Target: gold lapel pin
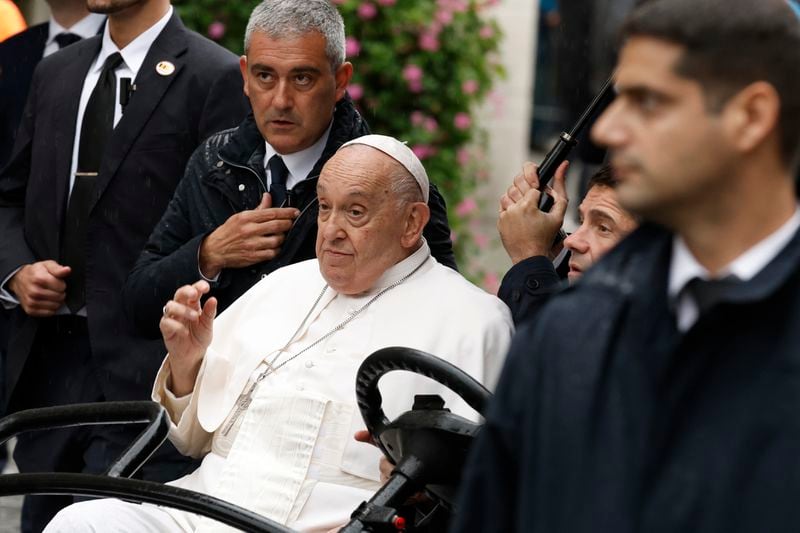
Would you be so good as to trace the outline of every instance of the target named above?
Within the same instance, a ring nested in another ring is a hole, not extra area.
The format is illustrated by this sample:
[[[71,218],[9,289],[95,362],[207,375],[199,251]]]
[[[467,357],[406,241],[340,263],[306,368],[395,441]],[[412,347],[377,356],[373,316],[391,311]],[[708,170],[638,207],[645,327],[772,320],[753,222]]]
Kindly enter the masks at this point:
[[[168,76],[172,74],[175,70],[174,64],[168,61],[160,61],[156,66],[156,70],[159,75],[164,76]]]

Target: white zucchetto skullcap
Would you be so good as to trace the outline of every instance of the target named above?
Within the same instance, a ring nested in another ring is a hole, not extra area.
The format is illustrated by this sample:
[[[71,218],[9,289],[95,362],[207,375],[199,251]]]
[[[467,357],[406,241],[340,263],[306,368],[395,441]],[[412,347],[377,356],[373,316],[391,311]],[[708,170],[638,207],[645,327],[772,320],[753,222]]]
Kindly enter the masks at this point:
[[[425,169],[419,159],[405,143],[389,136],[374,134],[369,134],[349,141],[341,146],[340,150],[348,146],[359,144],[369,146],[381,151],[395,160],[403,166],[413,177],[417,182],[420,188],[425,202],[427,203],[429,199],[429,179]]]

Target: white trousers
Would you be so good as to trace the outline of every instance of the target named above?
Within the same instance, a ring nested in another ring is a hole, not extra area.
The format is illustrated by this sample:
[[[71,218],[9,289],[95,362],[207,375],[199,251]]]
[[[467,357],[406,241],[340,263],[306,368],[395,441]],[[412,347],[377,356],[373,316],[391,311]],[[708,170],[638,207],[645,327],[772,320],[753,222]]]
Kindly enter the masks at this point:
[[[150,504],[136,504],[109,498],[80,502],[66,507],[57,514],[44,530],[44,533],[186,533],[185,529],[180,526],[168,513],[161,508]]]

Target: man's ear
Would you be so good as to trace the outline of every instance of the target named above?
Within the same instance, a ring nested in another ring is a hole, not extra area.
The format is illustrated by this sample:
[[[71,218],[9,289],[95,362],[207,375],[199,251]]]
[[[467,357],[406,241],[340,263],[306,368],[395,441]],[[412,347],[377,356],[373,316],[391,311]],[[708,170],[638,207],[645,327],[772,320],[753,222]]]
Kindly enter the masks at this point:
[[[405,218],[405,222],[404,231],[401,238],[401,243],[404,248],[412,248],[416,246],[420,239],[426,225],[430,218],[430,208],[425,202],[415,202],[407,205],[407,214]]]
[[[739,151],[744,153],[753,151],[763,144],[769,137],[773,136],[779,140],[779,119],[781,103],[780,97],[774,87],[769,82],[759,81],[751,84],[740,91],[727,102],[723,110],[723,117],[725,134],[732,145]]]
[[[337,102],[342,98],[343,98],[347,87],[351,80],[353,73],[353,65],[349,62],[345,62],[335,71],[336,94],[335,92]]]
[[[249,99],[248,84],[248,66],[247,59],[246,55],[242,55],[239,59],[240,70],[243,78],[243,87],[244,93]]]

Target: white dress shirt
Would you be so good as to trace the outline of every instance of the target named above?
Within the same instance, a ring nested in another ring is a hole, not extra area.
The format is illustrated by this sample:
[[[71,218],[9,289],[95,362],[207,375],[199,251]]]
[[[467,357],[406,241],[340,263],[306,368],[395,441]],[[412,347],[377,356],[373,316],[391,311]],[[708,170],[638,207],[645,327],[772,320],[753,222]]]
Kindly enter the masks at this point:
[[[268,163],[273,155],[280,155],[284,162],[289,172],[286,182],[286,187],[287,191],[292,189],[296,184],[310,177],[311,172],[324,151],[333,124],[332,120],[328,127],[321,137],[311,146],[301,151],[290,154],[283,155],[278,153],[269,143],[265,141],[266,150],[264,161],[267,177],[267,185],[271,187],[271,174],[269,170]]]
[[[59,46],[55,39],[56,36],[62,33],[72,33],[84,39],[97,35],[101,26],[106,19],[105,15],[91,13],[82,19],[69,28],[65,28],[62,26],[51,17],[49,22],[48,35],[44,50],[43,58],[59,50]]]
[[[675,309],[678,329],[682,332],[688,331],[698,319],[698,307],[693,297],[684,288],[693,278],[699,278],[704,280],[719,279],[732,275],[742,281],[749,281],[765,268],[785,247],[800,228],[800,208],[798,208],[790,219],[785,222],[779,229],[740,255],[713,277],[694,257],[681,237],[676,235],[673,240],[673,250],[669,272],[668,293],[669,300]]]
[[[73,148],[70,172],[70,192],[73,185],[77,168],[78,154],[80,143],[80,136],[84,113],[91,95],[99,79],[104,63],[109,56],[116,52],[121,54],[123,61],[116,70],[117,86],[116,104],[114,118],[114,127],[117,125],[122,116],[122,108],[120,104],[119,95],[120,79],[125,78],[135,80],[141,66],[151,46],[168,22],[174,9],[170,6],[166,14],[152,26],[134,39],[124,49],[120,50],[111,38],[108,25],[104,29],[101,49],[85,78],[79,104]]]

